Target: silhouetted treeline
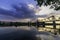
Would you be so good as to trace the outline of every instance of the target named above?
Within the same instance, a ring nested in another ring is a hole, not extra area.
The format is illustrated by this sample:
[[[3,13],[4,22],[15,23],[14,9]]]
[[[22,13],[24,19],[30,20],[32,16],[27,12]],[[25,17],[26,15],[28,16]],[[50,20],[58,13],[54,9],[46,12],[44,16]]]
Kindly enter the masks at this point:
[[[52,22],[54,23],[49,23],[36,21],[37,22],[6,22],[0,21],[0,26],[17,26],[15,27],[20,26],[32,26],[41,27],[45,27],[45,25],[52,25],[56,30],[56,25],[60,25],[60,24],[55,23],[55,21]]]
[[[24,26],[28,25],[28,23],[22,22],[0,22],[0,26]]]

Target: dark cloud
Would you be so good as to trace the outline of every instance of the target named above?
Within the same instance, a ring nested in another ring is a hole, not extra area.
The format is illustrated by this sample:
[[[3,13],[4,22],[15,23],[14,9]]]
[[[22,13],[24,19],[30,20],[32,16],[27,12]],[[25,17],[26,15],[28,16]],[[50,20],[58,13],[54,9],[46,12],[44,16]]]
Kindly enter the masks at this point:
[[[0,8],[0,14],[5,15],[11,16],[17,18],[21,19],[22,18],[34,18],[35,15],[34,12],[35,14],[34,10],[30,9],[29,8],[27,5],[28,4],[19,3],[21,4],[13,4],[12,6],[13,10],[7,10]]]
[[[14,15],[18,17],[18,18],[22,17],[20,18],[26,18],[24,17],[29,18],[35,17],[33,16],[35,15],[34,12],[35,14],[34,10],[30,9],[29,8],[27,4],[20,3],[19,5],[13,5],[13,7],[16,11],[16,15]]]

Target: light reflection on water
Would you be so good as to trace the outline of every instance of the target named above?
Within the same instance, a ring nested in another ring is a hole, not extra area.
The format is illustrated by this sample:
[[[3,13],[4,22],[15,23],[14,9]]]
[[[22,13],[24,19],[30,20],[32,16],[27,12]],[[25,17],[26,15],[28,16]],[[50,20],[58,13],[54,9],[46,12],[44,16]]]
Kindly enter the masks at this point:
[[[5,33],[9,33],[15,31],[17,30],[15,29],[18,29],[29,30],[37,32],[37,29],[34,27],[22,26],[20,27],[0,27],[0,34]],[[37,39],[46,40],[60,40],[60,37],[52,35],[52,33],[42,31],[44,32],[41,32],[40,30],[39,34],[38,34],[35,36],[39,38]]]
[[[42,40],[55,40],[53,36],[49,35],[39,34],[41,35],[37,35],[39,40],[39,38]]]

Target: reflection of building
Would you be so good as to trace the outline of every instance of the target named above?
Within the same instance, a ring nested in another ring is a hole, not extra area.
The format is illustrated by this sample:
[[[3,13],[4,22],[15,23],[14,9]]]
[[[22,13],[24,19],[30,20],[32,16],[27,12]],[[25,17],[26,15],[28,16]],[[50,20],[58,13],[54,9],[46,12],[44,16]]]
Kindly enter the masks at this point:
[[[60,27],[60,18],[57,14],[57,16],[51,16],[47,18],[38,18],[39,22],[45,22],[45,28],[48,32],[49,29],[49,31],[53,29],[58,29],[59,31]],[[57,31],[55,30],[54,30],[55,32]]]
[[[39,23],[40,22],[44,22],[48,24],[48,23],[52,24],[53,22],[54,20],[55,22],[55,24],[59,25],[60,23],[60,17],[55,17],[55,15],[53,19],[53,16],[51,16],[47,18],[38,18]],[[51,25],[50,24],[50,26],[51,26]]]

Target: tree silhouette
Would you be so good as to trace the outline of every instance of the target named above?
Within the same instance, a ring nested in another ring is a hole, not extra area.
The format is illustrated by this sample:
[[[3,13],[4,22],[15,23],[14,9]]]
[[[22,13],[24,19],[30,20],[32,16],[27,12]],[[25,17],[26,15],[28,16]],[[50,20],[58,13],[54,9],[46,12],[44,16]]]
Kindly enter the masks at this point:
[[[49,8],[54,8],[54,10],[60,10],[60,0],[34,0],[37,1],[37,5],[42,6],[42,5],[46,6],[50,5],[51,7]]]

